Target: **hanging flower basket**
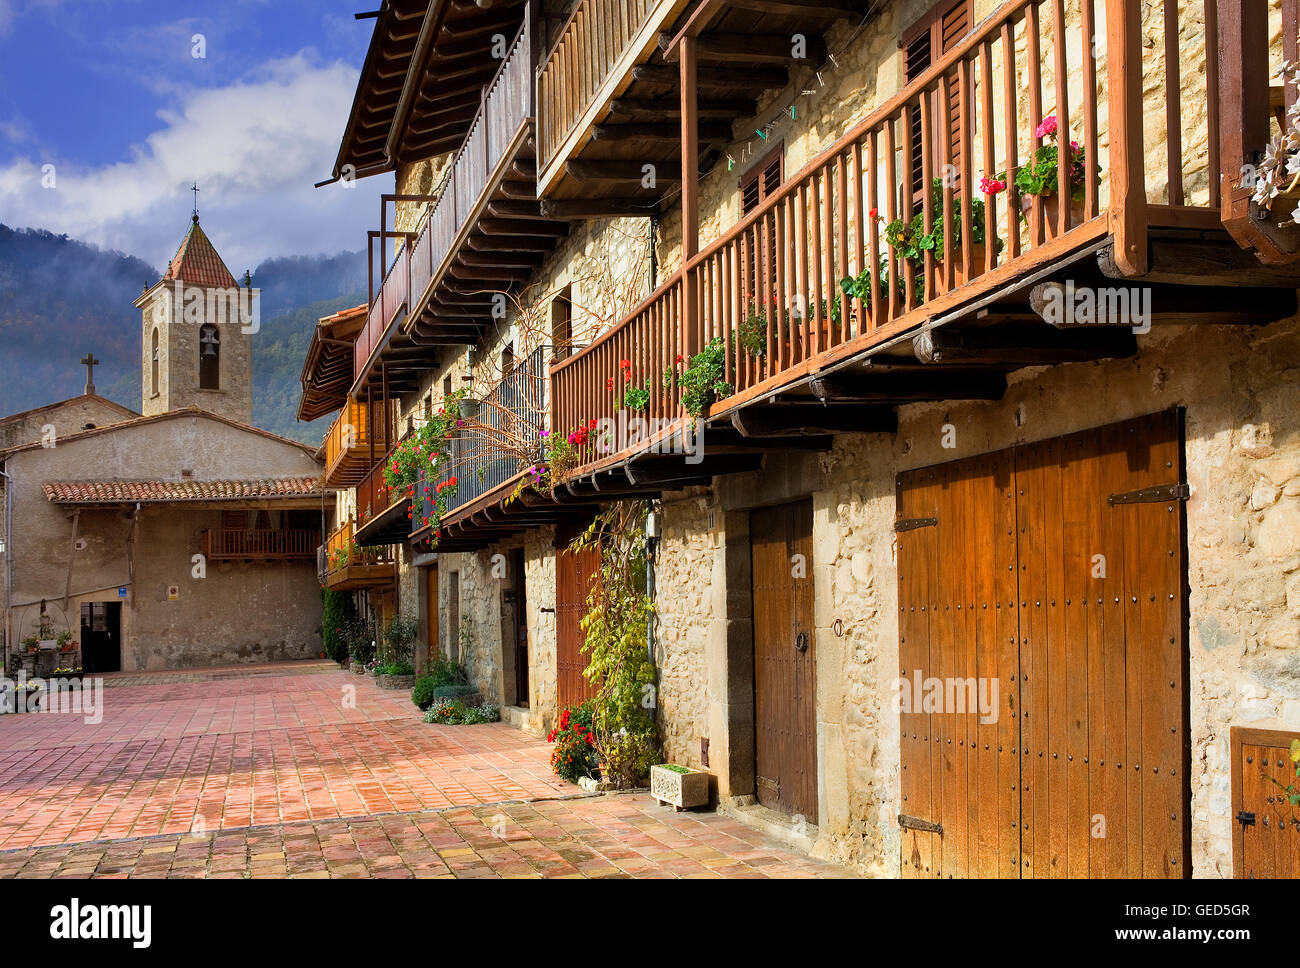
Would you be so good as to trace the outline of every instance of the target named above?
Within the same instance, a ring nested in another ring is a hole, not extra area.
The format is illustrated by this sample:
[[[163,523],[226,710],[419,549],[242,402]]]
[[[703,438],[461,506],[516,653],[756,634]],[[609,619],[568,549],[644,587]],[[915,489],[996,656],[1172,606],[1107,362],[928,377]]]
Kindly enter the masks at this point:
[[[472,419],[478,416],[480,409],[480,400],[470,397],[463,397],[458,402],[458,409],[460,417],[464,419]]]

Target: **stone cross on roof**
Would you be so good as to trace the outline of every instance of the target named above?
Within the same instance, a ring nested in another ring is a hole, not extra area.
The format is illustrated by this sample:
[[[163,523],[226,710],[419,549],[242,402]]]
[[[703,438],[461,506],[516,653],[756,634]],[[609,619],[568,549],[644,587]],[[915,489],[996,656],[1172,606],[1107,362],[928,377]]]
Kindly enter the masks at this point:
[[[95,366],[101,363],[91,352],[79,362],[87,367],[87,375],[84,393],[87,395],[95,394],[96,390],[93,380],[93,370]]]

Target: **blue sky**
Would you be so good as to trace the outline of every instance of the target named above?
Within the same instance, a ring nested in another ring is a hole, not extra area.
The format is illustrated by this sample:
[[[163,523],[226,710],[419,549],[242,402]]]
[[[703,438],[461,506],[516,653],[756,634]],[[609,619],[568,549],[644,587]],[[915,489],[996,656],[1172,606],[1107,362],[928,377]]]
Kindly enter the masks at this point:
[[[377,0],[193,0],[0,0],[0,223],[43,228],[137,255],[161,268],[185,233],[193,197],[187,188],[198,180],[201,221],[236,274],[269,256],[336,252],[364,247],[365,231],[377,217],[377,193],[391,190],[392,176],[376,176],[347,189],[311,187],[330,174],[374,21],[355,21],[352,13],[377,7]]]

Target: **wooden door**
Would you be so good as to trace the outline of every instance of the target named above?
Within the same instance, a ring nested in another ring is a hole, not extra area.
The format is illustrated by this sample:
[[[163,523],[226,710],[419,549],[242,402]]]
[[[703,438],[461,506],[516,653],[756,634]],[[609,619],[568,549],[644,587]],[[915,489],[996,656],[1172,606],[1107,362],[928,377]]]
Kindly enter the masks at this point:
[[[813,613],[812,556],[812,505],[807,501],[754,511],[751,515],[756,743],[756,794],[761,804],[817,823],[818,816],[815,695],[816,673]]]
[[[557,701],[559,710],[575,707],[594,694],[595,689],[583,674],[589,660],[582,652],[584,638],[580,623],[588,610],[587,601],[600,561],[599,548],[589,548],[576,553],[569,550],[570,542],[585,530],[585,526],[568,526],[557,528],[556,586]]]
[[[1232,765],[1233,860],[1234,876],[1238,878],[1300,878],[1300,807],[1293,806],[1288,799],[1288,789],[1297,790],[1297,766],[1290,758],[1290,744],[1300,738],[1300,733],[1233,727],[1231,731]]]
[[[899,478],[900,673],[912,699],[929,693],[914,682],[936,680],[945,700],[933,706],[901,703],[903,870],[909,876],[1186,877],[1188,863],[1184,569],[1181,425],[1176,410],[903,475]],[[954,702],[974,678],[975,696],[989,696],[996,680],[997,723]]]
[[[525,567],[525,555],[523,549],[516,549],[512,554],[510,565],[510,574],[514,595],[514,622],[511,630],[513,638],[515,679],[515,705],[522,707],[529,707],[529,669]]]

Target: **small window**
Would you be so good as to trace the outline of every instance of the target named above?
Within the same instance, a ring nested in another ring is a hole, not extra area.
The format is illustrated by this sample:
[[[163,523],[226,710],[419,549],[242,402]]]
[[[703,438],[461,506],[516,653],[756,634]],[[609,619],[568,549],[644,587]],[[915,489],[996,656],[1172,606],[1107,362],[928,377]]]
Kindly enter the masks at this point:
[[[572,286],[565,286],[552,301],[550,310],[551,326],[552,358],[554,362],[567,358],[572,350]]]
[[[503,379],[509,376],[514,370],[514,350],[513,345],[508,345],[502,349],[500,356],[500,363],[501,375]]]
[[[216,390],[220,388],[220,339],[218,327],[209,323],[200,328],[199,372],[201,389]]]
[[[159,395],[159,376],[160,364],[159,341],[159,330],[155,327],[152,332],[151,343],[151,394],[155,396]]]

